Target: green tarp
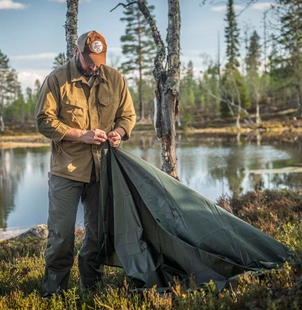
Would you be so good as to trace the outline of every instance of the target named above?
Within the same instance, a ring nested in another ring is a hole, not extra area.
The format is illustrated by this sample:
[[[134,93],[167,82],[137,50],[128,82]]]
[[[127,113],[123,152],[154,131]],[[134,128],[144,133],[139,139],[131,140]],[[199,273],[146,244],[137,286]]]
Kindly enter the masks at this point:
[[[122,267],[129,278],[135,283],[138,288],[150,288],[156,285],[159,290],[167,289],[174,281],[174,276],[183,281],[188,281],[192,276],[198,288],[211,280],[215,282],[217,290],[221,290],[233,277],[246,271],[260,271],[264,269],[277,268],[289,258],[290,250],[282,244],[276,240],[226,211],[213,202],[209,200],[145,161],[120,148],[104,147],[102,159],[102,204],[100,210],[101,223],[99,229],[101,259],[106,264]]]

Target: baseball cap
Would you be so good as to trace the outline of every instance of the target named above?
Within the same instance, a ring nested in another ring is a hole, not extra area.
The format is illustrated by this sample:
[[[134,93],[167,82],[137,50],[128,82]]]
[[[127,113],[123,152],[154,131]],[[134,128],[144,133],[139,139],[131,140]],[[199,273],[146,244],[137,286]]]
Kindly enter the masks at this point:
[[[94,30],[85,33],[80,36],[77,41],[77,46],[79,50],[82,54],[85,60],[89,63],[94,62],[92,63],[98,65],[105,64],[106,64],[106,56],[107,46],[105,37],[99,32]]]

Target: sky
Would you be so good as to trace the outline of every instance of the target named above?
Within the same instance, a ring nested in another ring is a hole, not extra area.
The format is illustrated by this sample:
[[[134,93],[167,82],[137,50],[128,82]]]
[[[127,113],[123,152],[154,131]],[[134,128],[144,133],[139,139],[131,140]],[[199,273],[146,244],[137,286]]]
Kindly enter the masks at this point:
[[[34,88],[34,83],[37,78],[42,82],[47,75],[53,70],[53,63],[56,56],[66,51],[65,30],[64,26],[66,19],[66,0],[0,0],[0,51],[8,57],[10,66],[17,71],[19,80],[23,90],[27,87]],[[181,22],[181,59],[182,65],[187,65],[191,60],[197,74],[203,69],[205,59],[217,59],[218,45],[223,62],[224,47],[224,33],[226,9],[224,0],[208,0],[205,5],[203,0],[180,0]],[[120,37],[125,34],[126,23],[120,20],[124,10],[121,6],[110,12],[113,8],[124,0],[80,0],[78,14],[78,35],[90,30],[99,30],[106,38],[108,48],[107,57],[108,65],[113,66],[116,59],[124,60],[121,51]],[[235,11],[238,16],[237,22],[239,27],[246,30],[250,33],[255,30],[263,38],[263,19],[264,13],[275,1],[260,0],[245,9],[245,0],[235,6]],[[148,0],[148,4],[155,6],[154,13],[158,28],[165,43],[166,38],[168,4],[168,0]]]

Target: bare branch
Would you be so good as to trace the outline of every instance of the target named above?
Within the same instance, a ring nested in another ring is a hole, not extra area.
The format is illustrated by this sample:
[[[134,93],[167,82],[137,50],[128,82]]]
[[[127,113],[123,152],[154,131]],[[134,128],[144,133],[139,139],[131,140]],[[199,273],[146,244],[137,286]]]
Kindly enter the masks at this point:
[[[259,0],[249,0],[246,4],[246,6],[236,15],[239,16],[252,5],[258,1]]]
[[[253,123],[253,121],[251,120],[249,112],[245,109],[240,106],[236,105],[233,101],[219,97],[214,94],[207,88],[202,85],[201,85],[204,90],[212,97],[221,101],[222,102],[226,103],[229,108],[232,115],[234,115],[232,108],[233,107],[239,110],[239,111],[243,111],[248,118],[249,119],[249,123]]]
[[[110,10],[110,12],[114,11],[118,6],[124,6],[122,7],[126,8],[131,5],[136,3],[137,5],[138,3],[138,1],[135,1],[131,2],[127,4],[121,3],[117,4],[114,8]]]
[[[141,12],[144,16],[147,21],[148,22],[151,29],[153,38],[155,43],[157,47],[157,54],[154,62],[155,68],[153,72],[155,80],[158,82],[160,79],[164,71],[163,63],[165,59],[166,55],[165,50],[165,46],[162,39],[159,31],[154,20],[144,2],[139,0],[137,1],[133,1],[127,4],[120,3],[114,8],[110,11],[110,12],[114,10],[119,6],[123,6],[125,8],[132,4],[136,4],[138,5]]]
[[[165,50],[165,46],[162,39],[159,31],[156,25],[155,21],[152,17],[147,7],[143,1],[137,1],[139,6],[139,8],[142,13],[149,24],[150,27],[152,31],[152,35],[155,43],[157,47],[157,54],[154,61],[154,65],[155,67],[153,73],[154,77],[157,82],[161,79],[165,71],[163,65],[166,55]]]

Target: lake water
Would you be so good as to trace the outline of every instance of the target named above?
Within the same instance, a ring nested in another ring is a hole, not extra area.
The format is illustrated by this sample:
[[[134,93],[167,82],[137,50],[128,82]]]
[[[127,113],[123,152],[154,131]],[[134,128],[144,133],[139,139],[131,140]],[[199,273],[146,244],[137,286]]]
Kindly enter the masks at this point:
[[[184,136],[178,135],[177,140],[177,161],[180,180],[186,185],[207,198],[215,201],[222,196],[245,192],[253,189],[259,180],[263,180],[265,188],[302,188],[302,143],[299,139],[296,143],[262,142],[250,141],[243,137],[239,142],[235,139],[218,139],[206,138],[201,135],[192,135]],[[0,237],[6,231],[18,229],[22,231],[38,224],[47,223],[47,193],[48,187],[47,180],[50,152],[49,147],[40,147],[38,148],[24,148],[0,149]],[[145,136],[141,133],[136,135],[130,140],[123,143],[121,147],[159,168],[161,167],[161,145],[155,136]],[[83,208],[80,204],[77,219],[77,226],[83,226]]]

